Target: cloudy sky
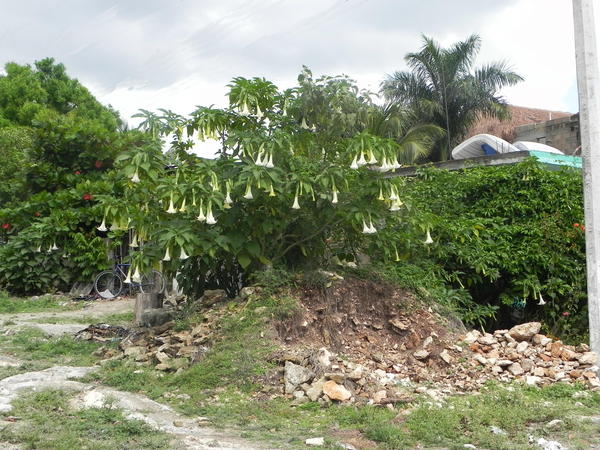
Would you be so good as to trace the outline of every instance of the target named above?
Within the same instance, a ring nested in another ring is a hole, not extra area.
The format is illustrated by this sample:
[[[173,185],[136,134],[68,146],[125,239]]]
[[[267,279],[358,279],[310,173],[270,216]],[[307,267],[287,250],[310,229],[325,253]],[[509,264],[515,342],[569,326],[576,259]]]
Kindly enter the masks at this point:
[[[9,61],[28,63],[49,56],[65,64],[69,73],[85,84],[102,102],[112,104],[126,120],[139,109],[168,108],[183,114],[191,112],[195,105],[225,105],[226,84],[235,76],[264,76],[283,88],[292,86],[302,65],[308,65],[315,74],[347,74],[356,79],[361,87],[376,90],[385,75],[405,68],[403,57],[407,52],[417,50],[422,32],[447,45],[477,32],[483,42],[478,63],[507,59],[526,81],[503,92],[509,103],[531,107],[576,112],[577,104],[571,0],[190,0],[0,0],[0,66]]]

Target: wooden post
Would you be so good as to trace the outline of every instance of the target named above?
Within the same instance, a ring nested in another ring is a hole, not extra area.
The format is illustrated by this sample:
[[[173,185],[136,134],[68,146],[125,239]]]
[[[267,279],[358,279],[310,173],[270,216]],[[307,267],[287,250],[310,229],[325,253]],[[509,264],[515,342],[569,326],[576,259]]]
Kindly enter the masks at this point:
[[[162,296],[157,293],[139,293],[136,298],[134,310],[135,316],[135,325],[140,326],[142,325],[142,316],[145,310],[152,309],[162,308],[163,301]]]

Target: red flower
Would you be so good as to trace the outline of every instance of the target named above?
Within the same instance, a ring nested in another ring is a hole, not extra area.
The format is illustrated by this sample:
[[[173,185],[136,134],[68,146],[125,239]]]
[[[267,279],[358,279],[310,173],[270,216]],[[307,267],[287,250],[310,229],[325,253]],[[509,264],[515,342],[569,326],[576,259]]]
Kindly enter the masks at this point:
[[[78,170],[77,170],[73,173],[76,175],[80,175],[82,173]]]
[[[96,160],[94,166],[98,169],[102,168],[103,164],[103,162],[99,160]]]
[[[570,315],[570,313],[566,311],[562,313],[563,314],[561,315],[566,317]]]
[[[585,226],[583,225],[581,225],[580,228],[582,231],[585,231]]]
[[[578,223],[574,223],[573,226],[575,228],[579,228],[580,226],[580,224]]]
[[[83,193],[82,199],[83,197],[83,200],[89,201],[93,199],[93,195],[88,193],[84,194]]]
[[[34,211],[34,216],[36,217],[40,217],[41,215],[42,214],[38,211],[36,211],[35,213]]]
[[[3,227],[1,228],[7,230],[11,227],[10,223],[3,223],[1,227]]]

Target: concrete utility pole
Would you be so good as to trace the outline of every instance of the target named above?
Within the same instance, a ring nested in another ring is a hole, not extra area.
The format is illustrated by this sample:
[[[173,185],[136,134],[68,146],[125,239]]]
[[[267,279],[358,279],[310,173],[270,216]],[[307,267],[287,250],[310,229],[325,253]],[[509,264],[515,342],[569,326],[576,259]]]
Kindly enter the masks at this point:
[[[579,100],[581,142],[582,146],[584,185],[584,200],[586,235],[587,280],[590,334],[590,344],[593,351],[600,353],[600,96],[600,78],[597,55],[593,4],[594,0],[573,0],[573,8],[577,77]]]

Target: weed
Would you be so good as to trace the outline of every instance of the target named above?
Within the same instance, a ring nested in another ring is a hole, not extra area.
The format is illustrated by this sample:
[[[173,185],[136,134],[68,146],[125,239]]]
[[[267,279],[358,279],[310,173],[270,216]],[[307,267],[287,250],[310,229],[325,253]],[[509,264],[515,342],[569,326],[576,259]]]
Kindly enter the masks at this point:
[[[83,308],[81,304],[69,302],[70,301],[66,298],[48,295],[39,297],[25,298],[13,298],[4,292],[0,292],[0,314],[7,314],[29,312],[38,312],[52,310],[56,311],[63,310],[70,310]]]

